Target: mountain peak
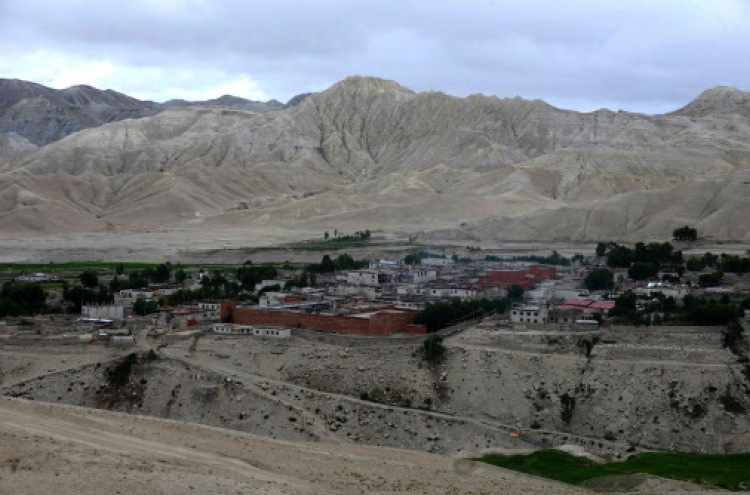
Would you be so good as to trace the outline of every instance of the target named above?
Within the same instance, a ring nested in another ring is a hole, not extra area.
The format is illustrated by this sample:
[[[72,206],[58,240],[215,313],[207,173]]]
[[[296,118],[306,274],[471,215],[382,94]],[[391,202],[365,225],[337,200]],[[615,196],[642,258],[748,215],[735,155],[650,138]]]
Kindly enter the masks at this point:
[[[717,86],[704,91],[692,101],[672,114],[696,117],[708,115],[716,112],[737,111],[744,114],[750,112],[750,92],[743,91],[734,87],[726,86]]]
[[[363,90],[376,92],[387,91],[393,91],[411,94],[414,94],[414,92],[392,80],[385,79],[372,76],[367,76],[353,75],[346,78],[330,87],[326,92],[330,91],[335,92],[343,90],[344,91],[354,90],[359,91]]]

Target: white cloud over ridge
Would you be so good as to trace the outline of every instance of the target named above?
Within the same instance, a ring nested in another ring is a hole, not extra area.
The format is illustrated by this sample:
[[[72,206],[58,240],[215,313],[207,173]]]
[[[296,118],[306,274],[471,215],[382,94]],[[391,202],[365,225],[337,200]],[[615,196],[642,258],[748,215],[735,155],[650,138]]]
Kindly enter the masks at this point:
[[[81,83],[113,89],[144,99],[209,99],[228,93],[247,98],[285,100],[300,92],[321,90],[351,74],[365,74],[393,79],[414,90],[441,90],[459,96],[477,93],[545,99],[553,105],[587,111],[605,107],[657,113],[676,109],[710,86],[727,85],[748,89],[750,65],[750,10],[745,0],[694,1],[688,0],[594,2],[467,0],[426,2],[410,0],[373,2],[290,0],[267,2],[190,0],[97,2],[79,0],[0,2],[0,49],[5,55],[0,61],[0,77],[15,77],[57,87]]]

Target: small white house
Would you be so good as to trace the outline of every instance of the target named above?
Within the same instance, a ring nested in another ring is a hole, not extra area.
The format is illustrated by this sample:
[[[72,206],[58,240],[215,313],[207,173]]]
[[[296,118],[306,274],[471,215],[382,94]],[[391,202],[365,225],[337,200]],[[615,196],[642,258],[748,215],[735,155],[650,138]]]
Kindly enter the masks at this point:
[[[412,272],[413,280],[414,284],[426,283],[424,282],[432,281],[437,279],[437,271],[432,269],[417,269]]]
[[[387,275],[373,270],[352,270],[347,273],[347,283],[354,285],[374,286],[378,286],[387,282]]]
[[[284,299],[287,294],[279,292],[266,292],[259,299],[259,305],[261,308],[280,307],[285,303]]]
[[[433,266],[447,266],[455,262],[450,258],[424,258],[420,261],[422,265]]]
[[[640,287],[635,290],[639,294],[646,295],[650,297],[659,292],[663,293],[667,297],[673,297],[676,299],[684,299],[685,296],[689,294],[689,287],[686,285],[675,285],[659,282],[649,282],[646,287]]]
[[[283,328],[258,328],[248,325],[242,325],[226,323],[217,323],[211,326],[211,330],[215,333],[243,335],[250,335],[258,337],[264,337],[285,339],[291,337],[291,330]]]
[[[124,307],[120,305],[88,304],[82,305],[82,317],[100,319],[122,319],[124,316]]]
[[[45,282],[56,281],[59,279],[55,276],[42,273],[36,273],[32,274],[24,274],[17,277],[17,280],[21,282]]]
[[[548,320],[548,308],[541,306],[524,306],[522,307],[513,307],[510,312],[511,320],[516,323],[546,323]]]

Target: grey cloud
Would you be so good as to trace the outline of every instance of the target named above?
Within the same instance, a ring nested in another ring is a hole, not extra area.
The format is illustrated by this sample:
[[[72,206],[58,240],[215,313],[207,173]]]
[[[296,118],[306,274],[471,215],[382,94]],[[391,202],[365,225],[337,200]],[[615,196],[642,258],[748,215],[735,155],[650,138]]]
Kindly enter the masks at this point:
[[[203,72],[250,76],[265,94],[283,100],[299,92],[320,90],[350,74],[367,74],[394,79],[415,90],[440,90],[460,96],[476,93],[542,98],[558,106],[589,110],[604,106],[638,111],[661,112],[678,108],[705,89],[719,84],[743,87],[750,78],[750,62],[745,47],[750,46],[750,14],[743,1],[624,1],[620,2],[498,1],[404,1],[356,2],[339,0],[254,2],[238,1],[136,1],[110,2],[25,0],[21,2],[0,1],[0,46],[7,54],[49,50],[89,60],[106,60],[120,67],[147,68],[197,75],[177,78],[178,83],[198,88]],[[154,88],[154,98],[167,97]],[[166,80],[166,75],[153,78],[155,82]]]

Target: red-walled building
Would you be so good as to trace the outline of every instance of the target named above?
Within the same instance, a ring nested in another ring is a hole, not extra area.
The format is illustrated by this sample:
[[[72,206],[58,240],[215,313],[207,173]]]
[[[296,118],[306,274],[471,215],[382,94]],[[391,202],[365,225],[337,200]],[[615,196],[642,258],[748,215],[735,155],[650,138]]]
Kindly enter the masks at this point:
[[[224,302],[221,306],[221,321],[225,323],[233,323],[247,325],[262,325],[313,329],[357,335],[386,336],[399,332],[425,334],[426,326],[413,324],[415,317],[420,312],[406,309],[396,309],[391,306],[364,313],[348,314],[310,313],[303,311],[276,309],[249,309],[237,308],[235,302]]]
[[[486,276],[479,279],[478,285],[482,287],[490,287],[505,288],[510,285],[515,284],[519,284],[525,289],[530,289],[536,286],[540,282],[552,278],[556,276],[556,267],[545,265],[532,265],[523,269],[502,269],[489,271]]]

